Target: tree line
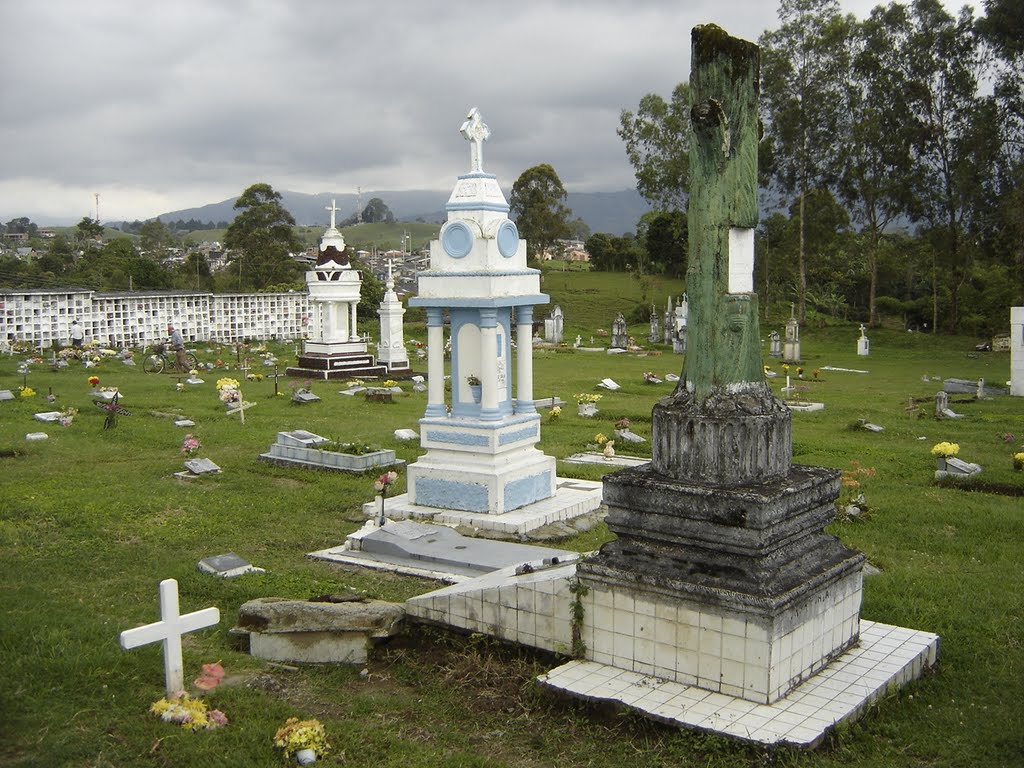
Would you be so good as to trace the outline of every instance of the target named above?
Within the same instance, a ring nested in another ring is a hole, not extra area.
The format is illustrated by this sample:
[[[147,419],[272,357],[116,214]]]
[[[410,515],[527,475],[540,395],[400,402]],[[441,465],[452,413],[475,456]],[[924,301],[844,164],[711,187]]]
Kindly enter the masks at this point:
[[[759,167],[763,217],[759,230],[756,286],[766,308],[774,300],[794,301],[802,321],[809,311],[878,323],[880,313],[901,315],[907,324],[939,330],[987,333],[1006,328],[1008,305],[1024,303],[1024,7],[1018,0],[986,0],[979,19],[967,5],[954,17],[936,0],[878,5],[864,21],[841,13],[837,0],[781,0],[778,27],[761,35],[761,116],[764,128]],[[689,86],[680,82],[667,101],[655,93],[643,96],[636,111],[623,110],[618,131],[635,172],[638,191],[658,209],[639,224],[637,237],[621,239],[595,235],[589,242],[601,255],[595,268],[619,268],[644,248],[650,268],[665,268],[650,232],[683,234],[689,183]]]

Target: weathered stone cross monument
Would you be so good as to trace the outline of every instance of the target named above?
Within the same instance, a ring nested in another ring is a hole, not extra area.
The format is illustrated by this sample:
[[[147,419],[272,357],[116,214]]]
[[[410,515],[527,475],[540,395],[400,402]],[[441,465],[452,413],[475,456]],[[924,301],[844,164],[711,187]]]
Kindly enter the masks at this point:
[[[791,465],[791,414],[765,383],[759,346],[757,299],[753,291],[753,233],[757,222],[758,48],[709,24],[693,30],[688,293],[693,306],[685,365],[676,391],[656,404],[652,418],[652,463],[605,476],[604,487],[608,527],[619,537],[578,568],[580,579],[596,593],[614,593],[615,624],[644,624],[648,607],[656,616],[667,610],[693,628],[694,643],[676,648],[671,659],[654,660],[653,644],[638,636],[627,654],[621,647],[592,648],[593,658],[612,656],[614,665],[645,672],[653,668],[670,679],[762,703],[774,702],[857,641],[863,556],[821,530],[832,518],[840,484],[837,470]],[[738,642],[744,653],[722,651]]]
[[[186,633],[215,625],[220,621],[219,609],[212,607],[184,615],[180,614],[177,582],[173,579],[166,579],[159,583],[161,621],[124,631],[120,634],[120,646],[126,650],[157,642],[163,642],[166,693],[168,697],[184,690],[181,636]]]

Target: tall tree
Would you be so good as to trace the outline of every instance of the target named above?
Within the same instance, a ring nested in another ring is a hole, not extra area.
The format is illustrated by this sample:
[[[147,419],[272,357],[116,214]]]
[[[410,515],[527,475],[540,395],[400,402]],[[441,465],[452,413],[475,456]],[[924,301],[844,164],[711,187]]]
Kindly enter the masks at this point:
[[[915,192],[921,208],[916,218],[926,226],[936,252],[933,270],[933,328],[939,323],[939,283],[944,281],[949,297],[946,329],[955,330],[960,315],[959,294],[969,277],[975,248],[969,236],[979,224],[977,217],[987,181],[991,178],[995,156],[995,117],[991,101],[978,97],[978,86],[983,62],[970,6],[965,6],[955,20],[937,0],[914,0],[906,20],[905,62],[908,69],[908,103],[912,120]]]
[[[292,228],[295,223],[294,217],[281,205],[281,196],[267,183],[257,183],[247,188],[234,204],[234,208],[241,211],[227,229],[224,236],[224,244],[231,252],[230,263],[239,271],[238,288],[261,289],[269,285],[289,283],[297,278],[300,268],[289,254],[300,250],[301,245]]]
[[[852,19],[840,15],[838,0],[782,0],[779,10],[780,29],[765,32],[760,39],[762,50],[762,107],[769,136],[775,181],[784,193],[795,196],[799,209],[798,272],[797,297],[800,321],[806,318],[807,271],[803,221],[806,196],[812,189],[829,186],[837,173],[835,144],[844,108],[843,79],[848,68],[847,40]]]
[[[367,223],[382,222],[394,222],[394,216],[392,212],[382,199],[375,197],[370,200],[365,207],[362,213],[362,221]]]
[[[141,225],[139,232],[140,238],[140,248],[146,254],[160,261],[165,258],[167,249],[173,244],[174,236],[158,216],[156,219],[148,221]]]
[[[568,237],[571,233],[568,222],[572,212],[565,204],[567,194],[554,168],[549,164],[541,164],[525,170],[513,185],[510,197],[510,209],[514,216],[521,236],[527,240],[529,256],[540,257],[554,245],[557,240]]]
[[[80,222],[76,225],[76,235],[79,240],[93,240],[103,236],[104,228],[99,222],[88,217],[83,217]]]
[[[625,143],[627,157],[634,168],[638,193],[657,207],[669,211],[685,211],[689,177],[689,137],[690,121],[689,84],[681,81],[674,89],[669,102],[656,94],[650,93],[643,96],[635,113],[624,109],[620,114],[620,126],[616,132]]]
[[[881,241],[884,230],[899,216],[911,209],[911,143],[906,71],[901,60],[903,55],[901,31],[906,14],[903,5],[876,6],[866,21],[855,26],[852,42],[853,56],[845,90],[844,139],[840,147],[841,169],[838,192],[862,229],[868,276],[868,320],[870,325],[877,324],[878,267]]]

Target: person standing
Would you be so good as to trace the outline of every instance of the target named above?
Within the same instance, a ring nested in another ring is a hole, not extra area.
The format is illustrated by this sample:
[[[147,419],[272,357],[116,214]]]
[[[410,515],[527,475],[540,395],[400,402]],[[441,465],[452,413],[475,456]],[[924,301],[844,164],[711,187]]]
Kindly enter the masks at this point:
[[[186,373],[188,370],[188,363],[186,357],[184,340],[180,331],[175,328],[172,324],[168,324],[167,328],[170,346],[175,351],[175,366],[179,373]]]
[[[84,336],[84,330],[77,320],[73,320],[70,332],[72,347],[76,348],[80,348],[83,346]]]

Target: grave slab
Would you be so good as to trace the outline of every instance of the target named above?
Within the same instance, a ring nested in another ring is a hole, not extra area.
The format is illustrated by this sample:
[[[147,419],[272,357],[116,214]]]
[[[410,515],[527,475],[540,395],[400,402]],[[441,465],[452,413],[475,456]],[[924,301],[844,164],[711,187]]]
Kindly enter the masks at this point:
[[[187,459],[184,463],[187,470],[194,475],[201,475],[221,472],[221,468],[211,460],[206,458]]]
[[[467,537],[446,526],[400,520],[389,522],[382,526],[370,521],[360,530],[350,535],[344,545],[310,553],[312,558],[362,566],[456,583],[510,566],[537,568],[547,565],[571,562],[578,558],[578,553],[532,545]]]
[[[649,457],[639,457],[619,454],[609,457],[605,457],[601,452],[584,452],[571,455],[562,460],[571,464],[592,464],[605,465],[617,467],[635,467],[652,461]]]
[[[499,514],[492,514],[443,509],[411,503],[407,493],[386,499],[386,517],[390,520],[400,520],[409,519],[432,522],[452,526],[464,526],[498,535],[529,538],[529,533],[552,523],[567,521],[591,513],[601,505],[602,486],[600,482],[555,477],[556,490],[554,496]],[[378,502],[372,501],[363,505],[364,514],[369,520],[379,513]]]
[[[53,411],[49,412],[45,412],[35,413],[33,416],[34,419],[42,422],[53,423],[58,421],[61,415],[59,411]]]
[[[175,421],[174,422],[174,426],[181,427],[190,427],[195,426],[195,422],[191,420],[187,419],[180,419]]]
[[[41,432],[26,433],[26,441],[39,441],[48,439],[47,433]]]
[[[265,573],[265,569],[256,567],[233,552],[206,558],[198,562],[197,567],[201,572],[225,578],[233,578],[248,573]]]
[[[404,441],[417,439],[419,436],[415,430],[405,428],[395,430],[394,435],[395,439]]]
[[[0,390],[0,401],[11,401],[16,399],[12,391],[7,389],[2,389],[4,390]]]

